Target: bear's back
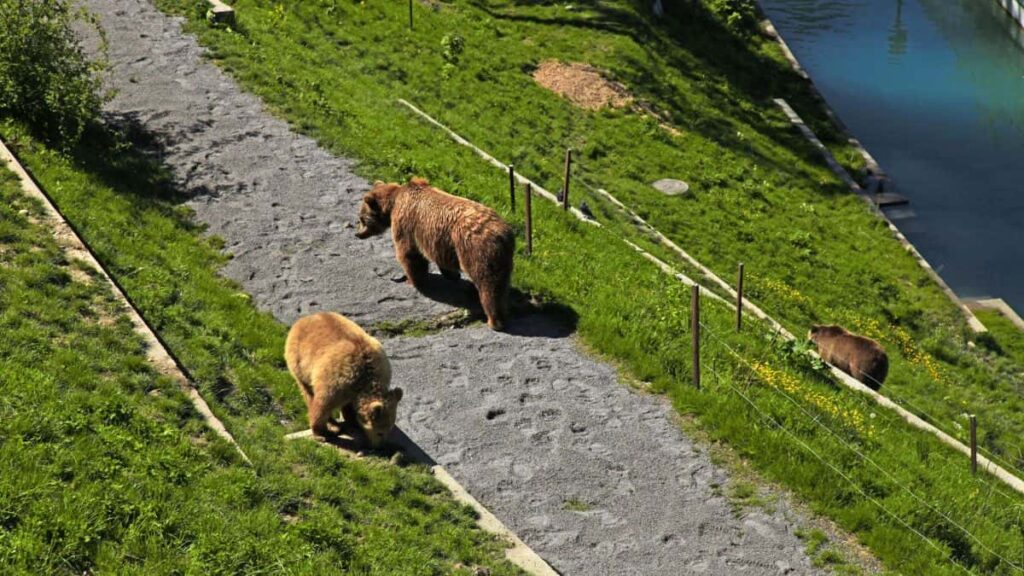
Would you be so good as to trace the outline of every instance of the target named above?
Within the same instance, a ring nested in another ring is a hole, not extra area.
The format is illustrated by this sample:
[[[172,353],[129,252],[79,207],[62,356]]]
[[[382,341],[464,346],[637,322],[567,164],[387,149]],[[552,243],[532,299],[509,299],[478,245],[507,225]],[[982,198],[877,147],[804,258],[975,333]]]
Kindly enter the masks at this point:
[[[881,386],[887,376],[888,368],[888,357],[883,347],[873,339],[843,330],[840,332],[818,334],[819,349],[824,359],[850,374],[860,381],[875,389]]]
[[[357,368],[357,364],[371,368],[378,377],[386,376],[385,382],[390,380],[390,366],[379,342],[367,333],[357,324],[342,315],[331,312],[321,312],[301,318],[293,325],[286,340],[286,361],[290,370],[308,381],[319,363],[326,362],[337,364],[345,364],[352,368]]]

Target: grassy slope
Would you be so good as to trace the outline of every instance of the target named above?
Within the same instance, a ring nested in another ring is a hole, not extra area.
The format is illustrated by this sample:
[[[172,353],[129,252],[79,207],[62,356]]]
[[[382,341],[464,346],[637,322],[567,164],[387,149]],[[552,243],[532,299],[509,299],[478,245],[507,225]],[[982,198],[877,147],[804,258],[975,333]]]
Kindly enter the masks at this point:
[[[309,442],[284,443],[279,411],[267,395],[297,397],[280,362],[284,328],[256,311],[214,272],[221,260],[168,206],[112,189],[44,150],[20,146],[35,166],[46,165],[45,178],[77,220],[117,227],[138,254],[151,258],[152,273],[138,273],[130,294],[166,315],[149,314],[177,351],[190,357],[189,367],[203,378],[231,378],[230,385],[252,385],[217,407],[256,466],[255,471],[240,463],[233,449],[207,430],[175,383],[157,376],[146,362],[142,345],[101,280],[86,283],[70,280],[68,268],[47,229],[28,223],[22,208],[37,216],[42,212],[23,197],[12,174],[0,173],[0,411],[0,535],[0,564],[7,574],[130,572],[153,574],[325,573],[340,570],[371,574],[451,573],[457,564],[490,566],[495,574],[515,573],[501,558],[500,546],[473,526],[472,512],[452,502],[446,491],[421,468],[402,469],[370,461],[353,462]],[[165,285],[164,274],[190,271],[188,282]],[[84,197],[103,217],[89,216],[73,198]],[[199,306],[191,292],[201,290],[208,301]],[[2,133],[17,138],[18,130],[7,124]],[[290,417],[299,413],[294,402],[286,402]],[[210,314],[198,323],[199,310]],[[121,178],[125,187],[139,182]]]
[[[284,116],[338,152],[360,157],[365,173],[379,179],[426,175],[442,187],[469,197],[502,199],[503,177],[496,173],[471,183],[465,167],[440,160],[436,150],[439,131],[413,146],[411,127],[419,123],[393,100],[406,97],[485,149],[551,189],[558,189],[564,146],[578,149],[577,181],[610,190],[666,234],[725,277],[732,277],[738,261],[747,263],[749,295],[799,334],[812,322],[840,323],[884,341],[893,357],[886,393],[924,413],[952,435],[963,438],[961,413],[968,410],[986,414],[988,449],[1018,469],[1019,439],[1024,436],[1023,401],[1002,374],[966,348],[964,324],[957,311],[875,218],[839,183],[769,99],[785,96],[839,154],[849,156],[773,43],[756,37],[738,38],[711,19],[695,17],[661,26],[650,25],[623,1],[584,4],[569,12],[562,5],[500,2],[436,3],[437,11],[419,8],[417,32],[409,33],[404,6],[324,1],[288,5],[267,1],[239,0],[241,33],[199,29],[218,60]],[[649,117],[622,111],[585,112],[535,85],[526,72],[546,58],[585,61],[604,68],[672,120],[683,134],[672,136]],[[680,177],[692,183],[694,194],[684,199],[664,197],[645,184],[661,177]],[[465,37],[465,52],[446,74],[441,39],[445,34]],[[195,14],[189,0],[163,0],[162,5]],[[602,202],[590,196],[588,202],[602,212]]]
[[[359,157],[368,176],[397,178],[422,173],[452,191],[504,208],[504,177],[393,104],[396,96],[408,97],[554,189],[561,147],[568,142],[583,150],[582,179],[604,185],[637,206],[662,201],[635,182],[651,179],[644,170],[672,170],[695,184],[696,196],[644,215],[681,239],[684,232],[655,219],[686,209],[695,241],[685,245],[724,271],[742,256],[756,269],[783,270],[821,286],[799,291],[766,274],[755,275],[754,291],[796,327],[821,309],[857,309],[864,287],[842,290],[842,284],[877,262],[885,299],[860,311],[879,322],[903,305],[931,333],[959,333],[955,311],[850,196],[840,195],[833,179],[757,90],[799,98],[799,87],[785,83],[785,69],[764,45],[723,57],[725,32],[695,23],[675,34],[694,45],[682,49],[658,29],[640,33],[631,10],[619,4],[601,4],[602,15],[550,6],[498,6],[515,17],[494,19],[473,5],[442,6],[436,14],[418,8],[419,33],[406,34],[401,6],[316,2],[286,5],[252,1],[238,3],[244,34],[206,30],[193,3],[166,1],[162,5],[186,13],[220,62],[286,117],[334,150]],[[517,285],[575,307],[584,340],[668,394],[682,411],[694,413],[714,438],[727,440],[771,479],[786,484],[858,536],[891,567],[910,573],[960,573],[948,563],[949,556],[979,572],[1009,572],[986,549],[1020,559],[1019,497],[1000,493],[1000,485],[968,474],[964,460],[855,395],[844,393],[751,331],[738,337],[730,333],[731,314],[709,305],[703,318],[715,335],[705,343],[705,391],[697,394],[688,384],[685,293],[604,231],[571,222],[546,203],[538,203],[537,256],[517,261]],[[154,182],[137,181],[150,167],[125,166],[101,192],[67,184],[73,169],[51,154],[24,151],[33,167],[168,339],[252,456],[273,468],[266,454],[294,449],[279,444],[280,426],[269,413],[296,420],[297,402],[282,374],[273,329],[250,330],[255,316],[234,289],[211,275],[219,262],[170,201],[160,201]],[[611,68],[628,61],[625,80],[656,104],[685,95],[674,120],[687,133],[675,142],[648,120],[618,112],[583,114],[535,86],[520,69],[549,55],[582,59],[581,53]],[[821,251],[843,251],[803,240],[800,225],[812,231],[825,216],[830,234],[869,234],[850,260],[814,261]],[[468,49],[451,80],[441,82],[440,31],[465,35]],[[748,407],[734,387],[854,481],[849,484]],[[933,540],[938,552],[875,506],[878,502]],[[758,377],[728,353],[720,338],[749,362],[760,360]],[[586,150],[598,128],[608,137],[605,152]],[[733,221],[746,222],[750,235],[730,239],[735,226],[722,215],[730,211]],[[891,472],[892,479],[854,456],[848,444]],[[840,433],[834,438],[809,421],[804,410]],[[902,490],[907,485],[942,512],[937,513]],[[650,87],[654,78],[676,83],[671,92]],[[966,527],[983,542],[979,545],[943,515]],[[99,163],[84,159],[85,170],[101,175]],[[113,156],[102,144],[90,143],[98,156]],[[174,239],[170,250],[151,247]],[[803,245],[801,259],[786,256]],[[904,272],[910,282],[891,280]]]

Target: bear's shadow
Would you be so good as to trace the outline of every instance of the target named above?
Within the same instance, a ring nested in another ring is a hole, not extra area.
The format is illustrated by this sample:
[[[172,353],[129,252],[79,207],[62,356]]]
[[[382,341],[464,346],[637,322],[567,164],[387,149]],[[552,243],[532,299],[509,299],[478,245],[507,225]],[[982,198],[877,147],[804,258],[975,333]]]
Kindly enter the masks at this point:
[[[370,447],[362,431],[352,424],[343,421],[337,433],[326,436],[323,442],[353,455],[369,455],[386,459],[391,458],[397,453],[401,453],[405,463],[432,466],[437,465],[436,461],[413,441],[397,426],[392,429],[383,445],[377,448]]]
[[[528,294],[512,288],[509,295],[508,308],[508,317],[503,332],[511,335],[529,337],[565,338],[575,332],[578,320],[578,316],[572,308],[561,304],[549,302],[538,303]],[[450,306],[467,310],[474,320],[486,321],[486,317],[480,304],[478,292],[473,284],[464,275],[457,279],[448,279],[432,271],[419,289],[419,293],[432,300]]]

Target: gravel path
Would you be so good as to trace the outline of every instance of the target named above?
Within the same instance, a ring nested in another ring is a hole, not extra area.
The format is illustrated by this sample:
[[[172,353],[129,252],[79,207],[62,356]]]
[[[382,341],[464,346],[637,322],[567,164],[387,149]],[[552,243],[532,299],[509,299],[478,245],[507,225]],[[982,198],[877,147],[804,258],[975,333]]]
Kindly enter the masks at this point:
[[[566,574],[814,574],[813,569],[788,518],[794,515],[782,502],[773,514],[748,510],[738,517],[712,487],[724,485],[727,476],[672,423],[673,411],[663,398],[635,392],[620,383],[613,368],[590,359],[549,319],[534,315],[512,320],[511,334],[496,334],[480,326],[416,338],[395,338],[384,343],[394,362],[395,382],[407,391],[400,410],[401,428],[487,507],[558,570]],[[111,115],[133,121],[156,138],[181,190],[189,194],[198,219],[223,238],[234,257],[223,273],[241,283],[259,305],[286,323],[314,309],[337,310],[362,323],[438,316],[452,308],[389,279],[399,272],[388,236],[360,242],[349,227],[368,183],[352,173],[353,162],[332,156],[265,111],[258,100],[205,60],[194,38],[182,33],[180,21],[163,16],[147,0],[83,0],[100,17],[109,37],[113,68],[110,81],[118,96],[108,106]]]

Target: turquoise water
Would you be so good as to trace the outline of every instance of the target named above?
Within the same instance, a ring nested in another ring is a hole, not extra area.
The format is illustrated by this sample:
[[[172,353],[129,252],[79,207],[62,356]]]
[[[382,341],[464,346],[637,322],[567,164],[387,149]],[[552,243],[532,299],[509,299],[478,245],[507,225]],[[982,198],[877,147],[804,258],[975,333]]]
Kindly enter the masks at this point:
[[[1024,312],[1024,46],[1021,29],[993,0],[761,0],[765,10],[834,110],[890,176],[896,191],[912,199],[909,208],[888,210],[893,220],[961,297],[991,296],[1004,298],[1019,311]]]

